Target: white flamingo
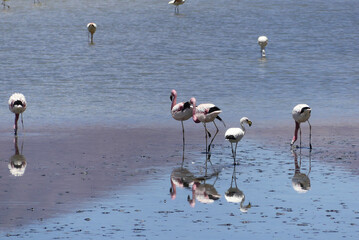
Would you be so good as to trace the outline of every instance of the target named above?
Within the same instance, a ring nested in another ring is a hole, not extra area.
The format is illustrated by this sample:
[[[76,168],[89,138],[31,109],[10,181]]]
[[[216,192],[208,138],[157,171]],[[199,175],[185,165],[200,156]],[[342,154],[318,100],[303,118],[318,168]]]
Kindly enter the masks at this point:
[[[265,51],[265,47],[267,46],[268,42],[268,38],[265,36],[260,36],[258,39],[258,44],[260,45],[261,49],[261,53],[262,57],[265,57],[266,56]]]
[[[248,117],[242,117],[240,121],[240,128],[229,128],[225,133],[225,139],[229,141],[231,144],[232,149],[232,153],[234,157],[234,165],[236,164],[235,162],[237,147],[238,142],[244,137],[246,131],[244,126],[243,124],[245,123],[249,125],[250,126],[252,125],[252,121],[247,118]],[[235,143],[235,151],[233,148],[233,143]]]
[[[172,0],[169,2],[167,3],[175,6],[175,14],[178,14],[179,12],[179,5],[180,5],[184,4],[186,0]]]
[[[211,103],[199,104],[201,105],[196,106],[196,100],[193,96],[190,100],[191,105],[192,103],[193,109],[192,116],[194,123],[198,123],[202,122],[204,126],[205,130],[206,146],[206,153],[207,151],[207,133],[211,139],[211,135],[206,126],[206,123],[210,122],[214,122],[213,123],[216,128],[216,132],[209,145],[208,146],[208,152],[210,152],[210,147],[213,141],[217,134],[218,134],[219,130],[214,120],[217,119],[219,120],[225,125],[224,121],[218,116],[222,111],[222,110],[218,108],[218,107]]]
[[[98,26],[94,23],[89,23],[87,24],[87,28],[89,32],[89,33],[91,36],[91,40],[90,40],[93,45],[93,36],[96,31],[97,27]]]
[[[184,153],[185,145],[185,137],[183,121],[188,120],[192,115],[192,107],[190,103],[191,102],[183,102],[177,103],[177,94],[176,90],[172,89],[170,98],[172,102],[171,107],[171,113],[172,117],[176,120],[181,121],[182,126],[183,140],[183,151]]]
[[[295,106],[292,111],[292,116],[295,121],[295,129],[293,138],[291,142],[291,147],[296,142],[298,135],[298,129],[300,133],[300,148],[301,146],[301,129],[300,124],[304,122],[308,122],[309,126],[309,145],[310,149],[312,149],[311,138],[311,125],[309,121],[309,120],[311,113],[311,108],[306,104],[299,104]]]
[[[21,121],[23,126],[23,122],[22,113],[26,110],[27,104],[26,100],[24,95],[20,93],[15,93],[11,95],[8,102],[9,106],[9,110],[15,114],[15,118],[14,131],[15,136],[17,136],[18,125],[17,124],[19,117],[20,113],[21,115]]]

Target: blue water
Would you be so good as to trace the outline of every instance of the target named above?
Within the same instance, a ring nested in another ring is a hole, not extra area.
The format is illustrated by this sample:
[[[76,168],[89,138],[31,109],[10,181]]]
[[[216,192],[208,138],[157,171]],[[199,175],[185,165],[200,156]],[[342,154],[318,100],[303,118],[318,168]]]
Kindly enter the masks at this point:
[[[28,100],[28,108],[24,114],[25,128],[53,125],[138,125],[151,126],[180,125],[170,117],[170,90],[176,89],[182,102],[195,95],[198,103],[213,102],[223,110],[222,117],[229,125],[238,124],[240,117],[247,116],[258,126],[270,123],[292,122],[290,111],[297,103],[308,103],[313,109],[311,120],[313,125],[326,121],[331,123],[358,122],[359,88],[359,48],[358,44],[359,2],[355,0],[282,1],[278,0],[256,1],[249,0],[235,1],[216,0],[200,1],[189,0],[180,7],[180,14],[176,15],[167,1],[151,0],[102,1],[86,0],[57,1],[43,0],[41,5],[34,5],[32,0],[7,1],[11,9],[0,10],[0,128],[11,128],[14,118],[7,108],[7,101],[12,92],[22,92]],[[18,230],[2,231],[3,236],[16,238],[39,239],[60,238],[89,239],[174,238],[209,238],[226,239],[232,235],[256,239],[270,238],[287,239],[297,238],[310,239],[357,239],[358,211],[357,196],[358,176],[318,160],[321,149],[314,148],[310,177],[312,189],[303,195],[292,189],[291,180],[294,174],[293,156],[287,151],[278,152],[258,147],[259,143],[243,144],[243,160],[237,169],[239,187],[246,195],[246,202],[250,201],[253,207],[246,213],[240,213],[238,205],[225,202],[224,195],[230,184],[232,173],[229,144],[225,145],[222,139],[212,159],[221,172],[215,186],[222,196],[218,201],[210,205],[199,203],[191,209],[186,200],[191,191],[187,189],[180,189],[176,200],[171,200],[169,194],[171,168],[157,169],[151,180],[133,187],[127,192],[109,192],[104,199],[78,203],[82,207],[64,206],[73,213],[47,219],[38,219]],[[203,163],[203,145],[202,141],[187,152],[187,167],[197,175],[201,171],[198,166]],[[257,38],[265,34],[269,39],[265,59],[261,58]],[[94,37],[94,44],[88,44],[87,22],[96,22],[98,28]],[[303,155],[304,172],[308,173],[308,156],[306,151]],[[8,158],[1,155],[1,166],[7,171]],[[169,159],[177,158],[178,144]],[[39,164],[45,159],[36,159],[27,166]],[[179,162],[173,161],[176,168]]]
[[[177,90],[181,101],[195,96],[198,102],[213,102],[223,110],[223,119],[237,123],[239,118],[246,115],[256,122],[277,121],[291,121],[290,113],[295,104],[305,102],[313,108],[312,121],[350,121],[358,118],[359,64],[359,47],[355,41],[358,37],[357,26],[359,22],[358,12],[359,4],[357,0],[339,1],[225,1],[221,0],[201,2],[189,1],[180,7],[180,14],[175,15],[173,8],[164,1],[95,1],[91,0],[63,1],[43,1],[41,5],[34,5],[30,0],[9,1],[10,10],[0,10],[0,51],[1,57],[0,70],[0,102],[2,102],[0,123],[4,126],[12,125],[13,118],[6,106],[8,97],[15,91],[24,93],[28,101],[28,108],[24,116],[26,125],[69,124],[125,124],[174,123],[169,114],[170,102],[169,97],[172,87]],[[257,38],[265,34],[269,39],[266,59],[261,59]],[[86,26],[87,22],[96,22],[98,26],[93,45],[88,44]]]

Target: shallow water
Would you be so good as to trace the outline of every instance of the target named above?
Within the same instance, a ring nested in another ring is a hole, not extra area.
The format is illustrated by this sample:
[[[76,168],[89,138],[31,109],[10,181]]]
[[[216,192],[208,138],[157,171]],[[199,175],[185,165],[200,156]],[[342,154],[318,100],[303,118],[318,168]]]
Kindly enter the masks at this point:
[[[175,15],[172,7],[163,1],[155,0],[149,4],[145,1],[45,1],[40,5],[33,5],[29,0],[10,1],[11,9],[0,11],[1,31],[1,43],[0,99],[4,106],[0,110],[2,125],[12,122],[13,116],[7,111],[6,102],[12,92],[19,91],[25,94],[29,103],[25,118],[25,125],[72,124],[96,123],[107,124],[129,123],[145,125],[151,123],[171,124],[169,95],[172,88],[177,89],[181,102],[195,96],[198,102],[213,102],[223,110],[223,119],[237,123],[241,116],[246,115],[254,121],[264,124],[268,121],[288,121],[293,106],[303,101],[313,108],[312,121],[350,121],[357,118],[357,107],[359,103],[358,90],[359,48],[355,41],[358,37],[358,4],[356,0],[340,1],[246,1],[237,2],[217,1],[202,2],[190,1],[180,7],[180,15]],[[257,38],[261,35],[268,35],[267,58],[261,59]],[[88,44],[86,24],[91,21],[96,22],[98,26],[93,45]]]
[[[48,219],[38,219],[32,224],[3,232],[10,239],[20,237],[28,239],[67,239],[123,239],[136,238],[143,239],[164,238],[192,239],[196,238],[227,239],[231,236],[238,236],[254,239],[272,238],[279,239],[289,238],[318,239],[355,239],[358,235],[359,214],[357,201],[352,201],[358,196],[356,190],[359,186],[358,175],[349,175],[341,167],[329,166],[316,158],[316,150],[311,155],[307,149],[297,150],[297,160],[290,151],[276,151],[264,147],[253,141],[248,141],[238,154],[240,165],[232,166],[233,160],[229,154],[230,150],[228,146],[216,145],[211,158],[212,165],[207,162],[207,176],[212,176],[204,181],[213,186],[220,195],[219,199],[209,203],[200,202],[200,195],[196,197],[195,205],[191,207],[187,198],[193,198],[191,185],[187,188],[176,187],[176,198],[170,199],[170,180],[171,172],[181,166],[181,154],[176,155],[178,161],[173,168],[147,169],[151,173],[151,180],[139,183],[130,189],[109,192],[106,198],[90,200],[74,207],[70,203],[65,206],[72,209],[71,213]],[[192,149],[188,152],[183,166],[197,178],[206,175],[205,154],[193,153]],[[237,186],[245,196],[243,204],[228,202],[225,196],[226,191],[231,187],[233,172]],[[299,190],[292,185],[296,168],[295,161],[297,161],[297,170],[306,176],[310,183],[305,190]],[[251,208],[245,208],[249,203]],[[214,173],[220,172],[217,177]]]
[[[1,129],[12,127],[13,117],[6,105],[9,96],[16,91],[24,93],[28,101],[28,109],[24,114],[25,130],[26,146],[33,144],[32,138],[43,137],[48,125],[77,127],[82,125],[127,126],[180,126],[169,114],[171,89],[177,89],[180,101],[196,96],[198,102],[213,102],[223,110],[222,117],[229,126],[238,124],[240,117],[247,115],[257,126],[292,121],[290,114],[294,105],[303,101],[312,107],[312,124],[358,122],[359,86],[359,48],[355,41],[358,37],[358,4],[357,0],[301,1],[211,1],[203,2],[189,1],[180,7],[180,14],[176,15],[166,1],[120,1],[110,0],[45,1],[40,5],[33,5],[31,0],[8,1],[12,8],[0,11],[0,53],[2,57],[0,75]],[[335,160],[323,161],[319,142],[310,157],[307,149],[301,149],[302,172],[309,176],[311,189],[303,194],[293,190],[292,179],[295,173],[294,155],[288,150],[269,149],[254,141],[245,141],[239,155],[241,159],[236,171],[238,188],[243,191],[246,197],[244,204],[252,203],[247,213],[240,212],[240,204],[228,203],[223,196],[231,184],[233,169],[229,146],[218,136],[211,160],[219,175],[205,181],[214,185],[221,197],[210,205],[197,202],[193,209],[186,199],[192,193],[191,189],[177,189],[176,199],[172,200],[169,192],[171,171],[180,166],[179,145],[170,146],[174,153],[161,155],[177,161],[170,167],[158,167],[147,169],[146,180],[117,190],[117,182],[108,184],[112,190],[98,195],[92,199],[83,199],[62,205],[66,211],[53,211],[51,217],[31,218],[33,202],[21,201],[9,202],[5,199],[9,192],[1,188],[2,205],[9,208],[28,206],[25,214],[14,217],[32,220],[5,230],[0,232],[3,237],[32,239],[65,238],[77,239],[182,238],[202,237],[226,239],[234,234],[253,239],[274,238],[337,239],[341,238],[354,239],[358,236],[359,207],[357,202],[358,174],[337,165]],[[202,140],[187,148],[185,166],[196,176],[204,176],[204,157]],[[26,175],[38,167],[52,177],[51,170],[59,168],[71,168],[60,161],[41,164],[31,152]],[[3,169],[0,181],[15,181],[8,171],[8,157],[1,153],[0,159]],[[88,43],[86,26],[87,22],[96,22],[98,26],[93,45]],[[260,35],[268,35],[267,57],[262,60],[257,40]],[[87,174],[87,168],[95,169],[95,158],[89,163],[76,169],[77,176]],[[12,146],[12,131],[9,130],[9,151]],[[83,154],[88,149],[79,149],[79,160]],[[113,156],[105,161],[110,162],[120,157]]]

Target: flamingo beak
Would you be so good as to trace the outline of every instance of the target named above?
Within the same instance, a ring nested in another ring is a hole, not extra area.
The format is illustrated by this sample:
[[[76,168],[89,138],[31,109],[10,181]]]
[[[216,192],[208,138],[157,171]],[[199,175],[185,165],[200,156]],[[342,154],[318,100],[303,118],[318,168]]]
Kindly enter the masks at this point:
[[[248,125],[251,126],[252,125],[252,121],[248,120]]]
[[[171,95],[170,98],[171,102],[173,99],[173,95]]]

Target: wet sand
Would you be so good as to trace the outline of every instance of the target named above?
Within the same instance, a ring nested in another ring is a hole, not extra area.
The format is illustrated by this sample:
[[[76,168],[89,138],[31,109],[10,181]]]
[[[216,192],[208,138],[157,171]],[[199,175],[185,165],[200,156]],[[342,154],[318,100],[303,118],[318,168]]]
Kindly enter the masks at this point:
[[[26,160],[26,169],[24,175],[16,177],[11,175],[8,166],[10,160],[16,149],[13,138],[7,130],[1,130],[0,135],[0,162],[2,166],[0,170],[0,197],[1,201],[0,208],[1,215],[0,224],[0,229],[5,232],[31,224],[39,224],[45,220],[81,209],[81,205],[85,202],[105,198],[109,192],[125,190],[132,193],[136,193],[136,186],[141,186],[148,180],[157,179],[158,172],[163,172],[163,168],[173,169],[178,166],[182,150],[181,132],[180,125],[173,127],[165,126],[161,128],[116,128],[92,126],[78,129],[66,128],[53,130],[37,129],[28,130],[18,137],[18,148]],[[313,154],[316,159],[335,166],[339,166],[348,172],[357,175],[359,164],[357,158],[358,150],[359,128],[354,126],[321,126],[313,125]],[[291,126],[284,126],[268,128],[262,128],[254,126],[248,131],[242,144],[246,144],[246,139],[260,147],[265,147],[281,152],[290,152],[289,144],[293,132]],[[197,156],[204,147],[203,127],[198,125],[186,129],[187,148],[186,155],[196,152]],[[223,126],[215,141],[214,152],[221,152],[218,159],[223,163],[230,151],[229,144],[223,140]],[[303,146],[307,141],[307,126],[303,126]]]
[[[5,131],[1,132],[0,145],[0,157],[1,161],[0,178],[1,184],[0,196],[1,202],[0,209],[1,215],[0,228],[7,228],[18,227],[33,220],[47,218],[69,211],[69,205],[75,205],[87,200],[104,196],[107,191],[122,189],[143,182],[152,174],[156,174],[156,168],[171,164],[171,156],[175,153],[173,149],[177,143],[176,131],[172,132],[144,128],[126,129],[92,127],[81,129],[31,130],[19,135],[17,145],[26,161],[25,173],[21,176],[12,176],[7,166],[15,154],[15,146],[13,137]]]

